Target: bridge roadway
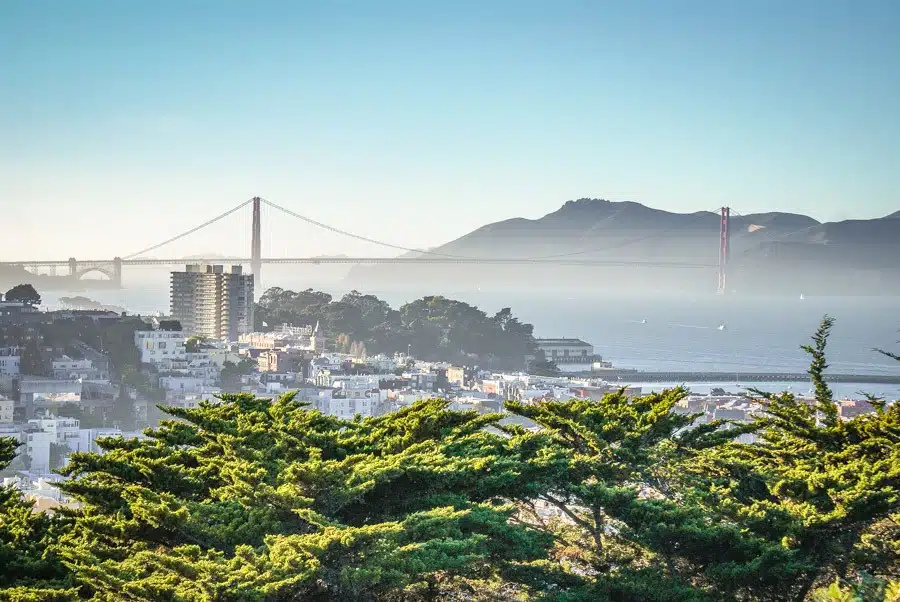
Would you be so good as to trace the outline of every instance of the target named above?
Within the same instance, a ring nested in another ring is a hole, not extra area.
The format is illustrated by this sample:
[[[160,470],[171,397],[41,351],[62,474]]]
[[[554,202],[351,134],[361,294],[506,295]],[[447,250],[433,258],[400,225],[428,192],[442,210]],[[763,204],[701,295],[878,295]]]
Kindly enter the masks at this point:
[[[472,264],[517,265],[552,265],[625,267],[639,265],[654,267],[679,268],[713,268],[714,264],[705,264],[659,261],[612,261],[558,258],[533,259],[523,258],[481,258],[429,256],[420,258],[400,257],[308,257],[286,258],[261,258],[261,264],[324,264]],[[206,263],[228,265],[251,264],[251,258],[235,257],[218,257],[214,258],[170,259],[120,259],[121,266],[158,266],[181,265],[193,263]],[[70,260],[31,260],[0,262],[0,265],[28,267],[67,267],[71,264]],[[76,264],[81,267],[111,264],[115,260],[85,260],[79,259]]]
[[[790,382],[807,382],[811,380],[807,373],[746,372],[678,371],[605,370],[601,372],[592,372],[591,376],[601,376],[608,381],[618,381],[624,383],[741,383]],[[900,375],[876,374],[828,374],[825,378],[831,383],[876,384],[900,384]]]

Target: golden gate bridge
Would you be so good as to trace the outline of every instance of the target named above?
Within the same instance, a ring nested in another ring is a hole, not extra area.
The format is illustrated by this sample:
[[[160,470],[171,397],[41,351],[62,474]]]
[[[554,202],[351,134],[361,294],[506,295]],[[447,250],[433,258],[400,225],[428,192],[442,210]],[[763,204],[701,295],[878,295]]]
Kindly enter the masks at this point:
[[[178,266],[187,263],[211,263],[248,266],[258,281],[264,264],[305,264],[318,265],[331,264],[468,265],[499,265],[610,267],[651,267],[660,268],[717,269],[719,294],[725,293],[730,249],[730,208],[724,207],[716,212],[721,216],[719,238],[719,258],[716,264],[667,261],[577,259],[578,252],[552,256],[515,258],[471,257],[411,248],[385,242],[343,230],[305,216],[261,197],[254,197],[199,225],[166,240],[125,256],[117,256],[112,259],[83,259],[2,261],[0,265],[37,272],[47,268],[52,275],[57,275],[60,268],[66,269],[65,275],[76,281],[92,273],[100,273],[107,277],[115,287],[122,287],[122,268],[129,266]],[[263,205],[327,231],[397,251],[417,254],[413,257],[262,257],[262,216],[261,209]],[[252,217],[250,257],[201,257],[162,259],[142,256],[184,238],[237,212],[251,205]]]

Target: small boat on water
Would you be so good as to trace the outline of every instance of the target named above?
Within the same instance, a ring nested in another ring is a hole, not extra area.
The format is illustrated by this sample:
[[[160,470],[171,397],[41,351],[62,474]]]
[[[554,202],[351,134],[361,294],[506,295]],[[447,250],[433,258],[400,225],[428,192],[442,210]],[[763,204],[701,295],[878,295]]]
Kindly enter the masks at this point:
[[[805,299],[804,295],[801,292],[800,297],[800,299],[801,301]]]
[[[645,319],[643,319],[639,322],[642,324],[646,324],[647,322],[647,320]]]
[[[725,323],[723,321],[717,328],[717,330],[722,331],[728,330],[727,329],[727,327]]]

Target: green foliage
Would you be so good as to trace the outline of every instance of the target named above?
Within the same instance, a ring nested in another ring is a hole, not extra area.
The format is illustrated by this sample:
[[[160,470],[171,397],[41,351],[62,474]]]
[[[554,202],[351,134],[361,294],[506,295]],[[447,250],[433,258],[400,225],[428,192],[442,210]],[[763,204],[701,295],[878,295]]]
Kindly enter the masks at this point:
[[[900,581],[892,581],[873,577],[867,574],[862,574],[855,582],[843,584],[838,579],[826,588],[820,588],[813,592],[812,602],[900,602]]]
[[[72,478],[62,487],[83,506],[51,516],[35,514],[11,492],[0,498],[0,566],[0,600],[288,600],[410,601],[429,600],[542,600],[558,602],[684,602],[849,600],[898,602],[900,571],[900,408],[880,403],[875,413],[841,421],[824,376],[826,343],[832,323],[827,317],[808,348],[815,399],[808,403],[788,394],[759,394],[762,409],[751,424],[699,423],[679,407],[688,392],[677,389],[630,399],[622,390],[598,400],[507,402],[514,422],[495,415],[449,411],[447,402],[432,399],[382,417],[347,421],[323,415],[288,396],[273,400],[233,394],[194,409],[168,409],[171,418],[145,440],[103,439],[104,455],[74,453],[63,472]],[[15,445],[0,439],[0,465],[11,458]],[[755,444],[736,441],[745,432],[757,435]]]
[[[49,548],[59,522],[51,516],[33,513],[31,502],[22,499],[15,488],[0,487],[0,576],[0,600],[17,601],[67,599],[54,597],[59,588],[65,587],[68,582],[67,573]],[[12,438],[0,437],[0,469],[4,468],[13,459],[18,443]],[[41,593],[43,589],[54,590]]]
[[[31,284],[19,284],[8,290],[5,295],[5,300],[9,302],[17,302],[24,303],[29,305],[36,306],[41,304],[41,297],[40,295]]]
[[[341,421],[309,410],[289,396],[273,401],[226,394],[220,404],[205,404],[195,410],[169,410],[179,421],[168,421],[148,442],[103,440],[106,455],[74,454],[64,472],[74,477],[64,488],[86,505],[54,549],[72,569],[78,582],[98,600],[119,600],[123,591],[133,600],[329,600],[416,599],[412,592],[432,592],[440,600],[442,588],[457,578],[490,584],[517,570],[530,576],[543,570],[530,564],[545,556],[551,540],[533,529],[510,522],[514,507],[500,499],[501,494],[525,495],[531,489],[531,472],[519,472],[507,439],[484,431],[500,417],[446,411],[446,402],[430,401],[387,416],[356,422]]]
[[[74,418],[79,420],[80,428],[86,429],[91,428],[101,428],[106,426],[102,418],[90,412],[86,412],[78,405],[72,402],[68,402],[56,408],[56,415],[62,417]]]
[[[185,348],[186,352],[191,353],[196,353],[200,351],[208,340],[207,337],[200,335],[193,335],[186,340],[185,344]]]
[[[534,354],[533,326],[521,323],[506,307],[491,317],[472,305],[438,296],[424,297],[394,310],[385,302],[372,295],[364,295],[354,290],[338,300],[333,300],[329,294],[309,290],[297,292],[272,287],[262,295],[257,306],[256,317],[259,328],[263,322],[273,326],[281,323],[318,324],[330,338],[332,348],[353,353],[361,355],[364,351],[371,354],[405,352],[411,347],[419,358],[433,360],[449,360],[463,363],[484,362],[493,367],[522,369],[526,355]]]
[[[560,376],[560,371],[556,363],[550,360],[542,358],[534,361],[530,364],[529,373],[541,376]]]
[[[55,443],[50,443],[49,460],[50,469],[53,470],[60,468],[63,466],[65,456],[68,452],[67,446]]]
[[[15,456],[15,451],[19,444],[15,439],[8,437],[0,437],[0,468],[5,468],[12,460]]]
[[[810,346],[803,347],[812,357],[810,372],[816,393],[814,402],[809,404],[788,393],[775,395],[758,392],[765,409],[752,425],[761,440],[755,444],[731,444],[706,454],[703,463],[690,468],[700,476],[696,499],[699,505],[744,528],[745,532],[772,542],[780,541],[795,563],[781,565],[793,575],[792,584],[783,586],[783,593],[799,600],[814,586],[837,578],[846,579],[863,568],[883,571],[892,569],[890,550],[874,550],[870,538],[900,511],[900,407],[894,404],[886,408],[880,405],[877,412],[840,421],[837,406],[824,379],[825,346],[832,322],[827,316]]]
[[[224,361],[220,376],[220,384],[223,389],[235,391],[241,389],[241,377],[252,373],[256,367],[256,363],[250,359],[243,359],[236,363],[229,361]]]
[[[21,374],[35,376],[46,376],[50,372],[48,366],[43,359],[37,341],[33,339],[28,339],[21,351],[20,366]]]

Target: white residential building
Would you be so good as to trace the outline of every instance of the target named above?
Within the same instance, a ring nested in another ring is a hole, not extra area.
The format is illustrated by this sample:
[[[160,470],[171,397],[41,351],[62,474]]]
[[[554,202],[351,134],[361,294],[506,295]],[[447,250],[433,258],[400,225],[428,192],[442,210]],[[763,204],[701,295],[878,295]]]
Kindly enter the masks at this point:
[[[0,424],[9,424],[13,423],[14,410],[15,402],[12,400],[0,394]]]
[[[185,272],[171,272],[171,313],[181,324],[186,335],[199,335],[215,340],[228,342],[237,341],[241,334],[252,332],[254,319],[254,276],[243,274],[241,266],[231,266],[227,273],[222,265],[187,265]]]
[[[18,347],[6,347],[4,348],[0,348],[0,376],[17,377],[20,373],[20,351]]]
[[[213,386],[217,381],[221,372],[221,367],[211,358],[209,354],[204,352],[188,353],[178,358],[164,358],[157,363],[157,368],[161,376],[170,376],[193,377],[203,380],[205,386]]]
[[[175,393],[200,393],[208,384],[207,379],[190,376],[176,376],[163,376],[159,378],[159,387]]]
[[[352,419],[358,414],[363,418],[373,416],[379,404],[380,400],[377,391],[373,394],[368,394],[361,392],[356,394],[338,397],[334,395],[330,401],[328,414],[337,417],[347,419]]]
[[[58,379],[103,381],[109,379],[108,373],[95,367],[92,360],[88,359],[74,359],[65,355],[52,361],[52,367],[54,378]]]
[[[135,344],[141,355],[141,363],[156,364],[165,359],[176,360],[185,358],[185,337],[183,332],[162,330],[150,330],[146,331],[135,331],[134,336]]]
[[[33,431],[25,434],[25,452],[30,459],[30,468],[31,472],[39,474],[50,473],[50,448],[51,444],[56,444],[56,434],[48,431]]]
[[[31,419],[27,422],[31,426],[53,435],[53,442],[59,445],[65,445],[71,447],[71,445],[77,446],[80,428],[80,420],[66,417],[56,417],[51,415],[47,417]]]

